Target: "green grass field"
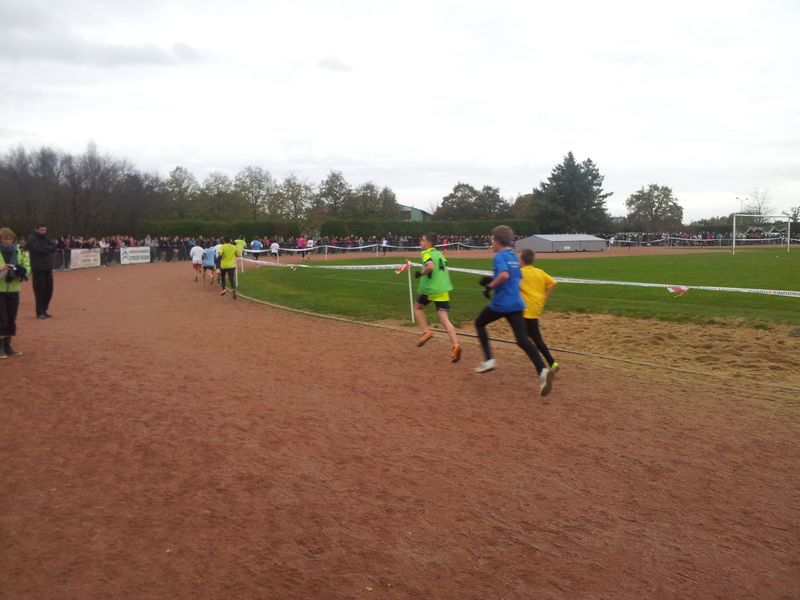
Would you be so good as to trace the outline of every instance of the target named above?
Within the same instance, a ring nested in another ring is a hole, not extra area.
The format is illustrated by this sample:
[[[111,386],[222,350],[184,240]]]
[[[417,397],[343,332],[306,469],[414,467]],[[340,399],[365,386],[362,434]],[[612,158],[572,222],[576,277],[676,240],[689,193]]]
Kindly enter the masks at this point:
[[[554,276],[652,283],[800,290],[800,252],[787,253],[772,249],[743,251],[734,256],[720,253],[708,254],[559,259],[547,259],[545,254],[535,264]],[[800,299],[741,293],[690,291],[678,299],[664,289],[561,283],[548,303],[546,311],[613,314],[628,317],[724,324],[745,322],[756,327],[768,327],[770,323],[800,323]],[[286,306],[369,321],[410,319],[406,273],[397,276],[391,271],[330,271],[312,268],[306,269],[264,268],[251,270],[239,276],[242,294]],[[458,326],[472,320],[486,303],[474,274],[451,273],[453,283],[451,319]],[[491,270],[491,259],[450,259],[449,266]],[[398,263],[400,258],[381,259],[374,257],[318,263],[314,265]]]

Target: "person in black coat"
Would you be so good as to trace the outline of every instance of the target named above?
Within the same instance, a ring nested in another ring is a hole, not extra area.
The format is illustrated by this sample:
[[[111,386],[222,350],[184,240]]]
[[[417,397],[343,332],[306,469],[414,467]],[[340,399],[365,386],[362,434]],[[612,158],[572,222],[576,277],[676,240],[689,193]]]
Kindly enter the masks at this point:
[[[36,313],[38,319],[52,318],[48,310],[53,293],[53,278],[54,258],[56,246],[47,236],[47,227],[43,225],[38,225],[28,238],[28,245],[32,275],[33,290],[35,295]]]

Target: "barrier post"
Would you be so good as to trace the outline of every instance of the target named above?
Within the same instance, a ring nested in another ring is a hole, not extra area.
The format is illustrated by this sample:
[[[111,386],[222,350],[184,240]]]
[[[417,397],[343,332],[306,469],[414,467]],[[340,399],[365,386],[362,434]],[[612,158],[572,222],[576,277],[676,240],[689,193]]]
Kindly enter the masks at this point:
[[[790,252],[791,236],[791,218],[787,219],[787,253]]]
[[[407,269],[408,285],[410,306],[411,318],[411,322],[415,323],[414,305],[413,298],[412,286],[411,273],[410,262],[407,262],[408,267]]]
[[[327,244],[323,247],[325,248],[324,259],[325,260],[327,261],[328,259],[328,244]]]

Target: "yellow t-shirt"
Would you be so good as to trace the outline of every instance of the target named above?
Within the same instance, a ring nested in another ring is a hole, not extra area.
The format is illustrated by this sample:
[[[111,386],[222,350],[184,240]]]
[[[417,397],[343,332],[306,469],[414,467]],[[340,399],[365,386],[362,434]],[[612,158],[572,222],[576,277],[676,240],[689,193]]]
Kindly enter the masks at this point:
[[[552,277],[542,270],[530,265],[521,268],[522,279],[520,285],[520,289],[521,295],[526,305],[523,315],[525,319],[539,319],[547,299],[546,290],[557,283]]]
[[[242,256],[242,250],[231,244],[223,244],[218,253],[221,257],[220,264],[220,269],[230,269],[236,267],[236,257]]]

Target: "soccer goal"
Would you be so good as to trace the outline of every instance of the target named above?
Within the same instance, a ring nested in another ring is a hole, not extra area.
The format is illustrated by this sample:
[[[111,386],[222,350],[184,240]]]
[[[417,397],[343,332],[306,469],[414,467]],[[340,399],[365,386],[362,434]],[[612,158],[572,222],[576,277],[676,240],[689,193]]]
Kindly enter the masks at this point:
[[[791,238],[791,220],[776,220],[769,215],[746,213],[733,213],[732,218],[732,255],[736,252],[737,243],[741,246],[749,246],[782,245],[785,239],[787,252],[790,252]],[[776,225],[781,225],[786,222],[786,233],[776,229]]]

